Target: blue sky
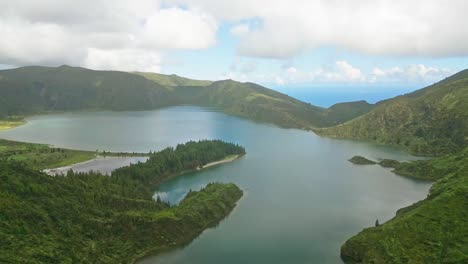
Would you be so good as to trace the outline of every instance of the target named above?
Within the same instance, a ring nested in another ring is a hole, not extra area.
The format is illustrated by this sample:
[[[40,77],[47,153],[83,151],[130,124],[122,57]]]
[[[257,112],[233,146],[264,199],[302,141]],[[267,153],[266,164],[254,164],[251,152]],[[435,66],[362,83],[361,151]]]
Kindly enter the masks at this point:
[[[292,94],[303,94],[308,91],[319,93],[365,94],[391,94],[423,87],[468,67],[468,27],[462,27],[466,15],[467,1],[454,0],[448,5],[436,0],[323,1],[319,0],[239,0],[235,1],[203,0],[147,0],[133,1],[119,0],[83,1],[63,0],[32,1],[22,0],[0,0],[0,33],[3,38],[0,44],[0,69],[31,65],[56,66],[66,64],[100,70],[148,71],[185,76],[197,79],[231,79],[254,82]]]

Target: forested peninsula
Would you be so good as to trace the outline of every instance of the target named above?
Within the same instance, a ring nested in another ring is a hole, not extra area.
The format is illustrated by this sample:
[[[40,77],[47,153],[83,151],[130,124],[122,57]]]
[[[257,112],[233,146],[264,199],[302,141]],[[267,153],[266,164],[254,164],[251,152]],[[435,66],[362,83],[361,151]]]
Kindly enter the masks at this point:
[[[243,194],[235,184],[212,183],[199,191],[191,191],[176,207],[152,197],[154,191],[164,180],[198,168],[210,162],[221,160],[228,156],[245,154],[244,147],[216,140],[205,141],[189,142],[151,154],[147,162],[136,164],[116,170],[109,177],[96,173],[75,173],[71,171],[65,176],[49,176],[34,169],[24,162],[2,158],[0,162],[0,201],[0,240],[3,244],[0,248],[0,262],[11,263],[74,263],[81,262],[104,263],[130,263],[149,253],[155,253],[185,245],[207,228],[215,225],[229,214]]]

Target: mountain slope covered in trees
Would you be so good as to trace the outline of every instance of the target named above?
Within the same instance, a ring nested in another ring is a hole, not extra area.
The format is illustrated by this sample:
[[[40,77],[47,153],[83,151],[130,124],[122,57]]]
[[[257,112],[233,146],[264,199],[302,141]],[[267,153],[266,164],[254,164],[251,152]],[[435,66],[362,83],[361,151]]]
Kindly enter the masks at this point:
[[[383,224],[375,227],[367,228],[347,241],[341,248],[342,259],[350,263],[468,263],[468,241],[466,235],[468,231],[468,224],[466,220],[468,216],[468,147],[462,151],[431,160],[403,163],[405,171],[411,172],[413,177],[420,178],[438,179],[432,187],[427,198],[408,207],[399,210],[394,218]]]
[[[348,122],[334,127],[314,130],[317,134],[330,137],[372,140],[380,143],[391,144],[401,146],[413,153],[427,155],[439,155],[459,151],[468,145],[468,70],[464,70],[440,82],[415,92],[379,102],[373,110]]]
[[[62,111],[97,110],[149,110],[157,108],[184,104],[214,107],[226,113],[262,122],[267,122],[286,127],[309,129],[316,127],[323,127],[335,125],[360,115],[372,107],[366,103],[346,103],[327,109],[310,105],[288,96],[253,83],[244,83],[228,80],[215,82],[194,80],[177,76],[138,72],[134,73],[111,71],[97,71],[71,66],[49,67],[33,66],[0,71],[0,119],[13,116]]]

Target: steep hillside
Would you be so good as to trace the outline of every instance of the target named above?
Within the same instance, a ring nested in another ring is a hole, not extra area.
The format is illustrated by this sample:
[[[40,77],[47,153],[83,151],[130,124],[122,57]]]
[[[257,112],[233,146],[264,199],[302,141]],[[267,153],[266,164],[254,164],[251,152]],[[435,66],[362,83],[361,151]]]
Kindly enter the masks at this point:
[[[308,128],[325,126],[329,124],[324,115],[325,109],[313,106],[288,96],[253,83],[242,83],[230,80],[216,82],[199,90],[194,90],[193,87],[181,87],[176,91],[180,96],[181,100],[185,100],[186,103],[214,107],[221,109],[226,113],[251,119],[257,121],[273,123],[285,127]]]
[[[405,167],[408,171],[412,171],[420,178],[425,178],[429,174],[431,178],[436,178],[440,179],[433,185],[427,198],[408,207],[399,210],[394,218],[379,226],[365,229],[357,235],[347,241],[341,248],[341,256],[346,262],[355,263],[468,263],[468,241],[466,235],[468,231],[468,224],[466,220],[468,216],[468,147],[464,151],[449,155],[429,161],[407,163]]]
[[[125,72],[109,71],[95,71],[82,68],[65,66],[57,67],[44,67],[34,66],[0,71],[0,111],[5,115],[29,114],[47,111],[63,111],[89,109],[128,110],[136,110],[151,109],[176,103],[169,90],[158,84],[143,77]]]
[[[370,111],[377,106],[374,104],[370,104],[363,100],[359,101],[351,102],[338,103],[333,105],[327,109],[326,113],[327,119],[335,121],[334,125],[342,123],[362,115]]]
[[[468,145],[468,70],[464,70],[440,82],[415,92],[378,103],[375,109],[357,118],[338,126],[322,129],[316,129],[315,132],[320,135],[338,138],[347,138],[373,140],[381,143],[399,145],[416,154],[437,155],[458,151]]]

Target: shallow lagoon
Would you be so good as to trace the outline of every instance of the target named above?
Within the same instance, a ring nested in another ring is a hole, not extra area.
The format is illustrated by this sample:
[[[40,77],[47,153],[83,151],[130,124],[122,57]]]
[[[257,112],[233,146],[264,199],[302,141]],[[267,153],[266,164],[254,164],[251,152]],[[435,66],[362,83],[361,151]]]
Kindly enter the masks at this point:
[[[29,119],[27,124],[12,130],[0,131],[0,138],[49,144],[59,147],[89,150],[144,152],[157,150],[190,140],[207,139],[220,139],[237,143],[246,147],[247,155],[235,161],[177,178],[165,183],[158,191],[172,203],[178,202],[189,189],[196,190],[213,181],[237,183],[246,192],[232,214],[216,228],[207,230],[187,247],[143,260],[142,263],[340,263],[339,248],[344,241],[364,228],[372,225],[377,218],[381,223],[393,217],[396,210],[424,198],[431,184],[397,176],[379,166],[358,166],[346,161],[354,155],[361,155],[372,159],[387,158],[407,160],[416,158],[396,149],[362,142],[321,138],[309,132],[293,129],[284,129],[266,124],[261,124],[219,113],[211,109],[192,107],[174,107],[153,111],[131,112],[99,112],[71,113],[34,117]]]

